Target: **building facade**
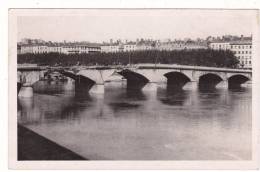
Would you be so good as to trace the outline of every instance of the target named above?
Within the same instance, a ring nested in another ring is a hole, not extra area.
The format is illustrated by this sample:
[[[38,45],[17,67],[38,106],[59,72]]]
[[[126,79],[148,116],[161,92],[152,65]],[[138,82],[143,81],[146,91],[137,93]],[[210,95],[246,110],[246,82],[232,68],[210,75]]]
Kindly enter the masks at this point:
[[[40,54],[54,52],[61,53],[62,51],[62,47],[56,46],[39,45],[21,45],[20,48],[20,54],[25,54],[27,53]]]
[[[219,41],[215,42],[211,42],[209,45],[209,48],[216,50],[230,50],[231,46],[230,47],[230,42],[224,42]]]
[[[23,54],[29,53],[33,53],[33,46],[25,45],[21,45],[20,48],[20,53]]]
[[[248,40],[242,40],[226,42],[212,42],[209,44],[209,48],[216,50],[229,50],[233,52],[235,56],[239,61],[239,67],[244,68],[252,68],[252,40]]]
[[[62,53],[67,54],[82,54],[95,53],[99,53],[101,52],[101,48],[99,46],[95,46],[79,45],[69,45],[67,46],[63,46],[62,49]]]
[[[101,46],[100,46],[102,54],[103,53],[112,53],[119,52],[120,51],[119,46],[120,45],[103,45]]]
[[[51,46],[49,47],[48,48],[48,52],[61,53],[62,53],[62,47],[60,46]]]
[[[156,48],[156,47],[150,44],[137,44],[136,46],[136,50],[139,51],[153,50],[157,49]]]
[[[231,42],[230,45],[230,49],[235,55],[239,61],[240,63],[240,67],[245,68],[252,68],[252,42],[246,41],[240,41],[236,42]]]
[[[206,49],[208,48],[207,45],[200,44],[196,43],[178,42],[164,42],[162,43],[158,45],[157,44],[157,49],[163,51],[168,51],[181,50],[185,50],[202,49]]]
[[[123,47],[123,51],[126,52],[136,51],[137,49],[137,48],[136,44],[124,44]]]
[[[24,54],[29,53],[35,54],[54,53],[73,54],[92,53],[97,53],[101,52],[101,48],[98,46],[77,45],[21,45],[20,48],[20,54]]]

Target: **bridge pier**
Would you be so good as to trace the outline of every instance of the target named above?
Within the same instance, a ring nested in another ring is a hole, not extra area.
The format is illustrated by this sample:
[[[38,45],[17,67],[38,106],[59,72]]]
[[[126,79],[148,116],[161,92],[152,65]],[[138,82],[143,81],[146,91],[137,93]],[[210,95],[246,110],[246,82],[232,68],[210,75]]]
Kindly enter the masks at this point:
[[[104,84],[95,84],[90,88],[89,93],[98,94],[104,94],[105,91]]]
[[[157,87],[158,87],[157,83],[153,82],[149,82],[141,89],[144,91],[157,91]]]
[[[226,80],[224,80],[220,82],[216,85],[217,90],[218,89],[228,89],[229,85],[228,87],[228,81]]]
[[[33,97],[33,89],[31,85],[28,85],[24,84],[20,89],[19,94],[18,92],[18,97],[25,98],[29,98]]]
[[[197,90],[199,85],[198,81],[191,81],[187,82],[183,87],[183,90]]]
[[[240,86],[244,88],[252,88],[252,81],[248,81],[246,82],[241,84]]]

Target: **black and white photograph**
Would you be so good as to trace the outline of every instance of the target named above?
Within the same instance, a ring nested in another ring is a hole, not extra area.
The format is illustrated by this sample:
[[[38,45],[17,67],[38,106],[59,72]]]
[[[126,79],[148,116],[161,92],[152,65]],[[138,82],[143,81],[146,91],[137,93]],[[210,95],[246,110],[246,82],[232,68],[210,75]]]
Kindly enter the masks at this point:
[[[16,149],[15,161],[21,163],[71,161],[89,162],[112,161],[144,161],[148,162],[161,161],[215,162],[222,161],[228,162],[253,161],[255,157],[255,140],[252,102],[254,81],[253,76],[256,41],[259,15],[259,10],[249,9],[116,9],[9,9],[9,28],[15,32],[9,32],[9,48],[16,64],[13,69],[15,84],[13,92],[17,106],[12,106],[13,115],[15,120],[11,120],[17,131],[14,138]],[[11,23],[16,23],[13,29]]]

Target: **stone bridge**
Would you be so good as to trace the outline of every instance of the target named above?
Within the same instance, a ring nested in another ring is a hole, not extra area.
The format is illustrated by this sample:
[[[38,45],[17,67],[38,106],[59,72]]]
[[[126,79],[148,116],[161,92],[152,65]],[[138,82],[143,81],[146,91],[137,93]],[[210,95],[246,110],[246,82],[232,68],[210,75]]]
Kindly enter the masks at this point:
[[[104,87],[106,82],[115,74],[120,75],[127,80],[127,89],[138,89],[146,91],[155,91],[158,86],[166,86],[178,89],[189,89],[194,90],[198,88],[220,88],[225,89],[230,88],[239,87],[244,83],[252,80],[252,71],[248,70],[224,68],[189,66],[178,65],[150,64],[141,64],[134,66],[117,66],[99,67],[95,66],[91,67],[85,67],[57,68],[54,67],[50,68],[43,67],[27,68],[18,67],[18,75],[17,82],[22,85],[18,95],[22,97],[32,97],[32,85],[43,77],[48,72],[57,71],[66,76],[75,80],[75,90],[83,90],[88,91],[91,93],[104,93]]]

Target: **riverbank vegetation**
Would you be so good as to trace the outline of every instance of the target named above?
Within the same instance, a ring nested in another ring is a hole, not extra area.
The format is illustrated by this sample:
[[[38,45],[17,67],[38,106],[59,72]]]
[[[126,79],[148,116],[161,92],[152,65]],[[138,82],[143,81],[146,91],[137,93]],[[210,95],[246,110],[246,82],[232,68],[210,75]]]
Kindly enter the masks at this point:
[[[235,68],[239,62],[231,51],[216,50],[206,49],[202,49],[198,50],[189,50],[167,51],[158,51],[154,50],[144,51],[124,52],[112,53],[101,53],[79,54],[61,54],[57,53],[35,54],[18,54],[18,64],[31,63],[41,65],[48,65],[52,66],[57,65],[65,66],[80,65],[115,65],[119,64],[124,65],[130,64],[145,63],[178,64],[183,65],[208,66],[215,67],[226,67]]]

